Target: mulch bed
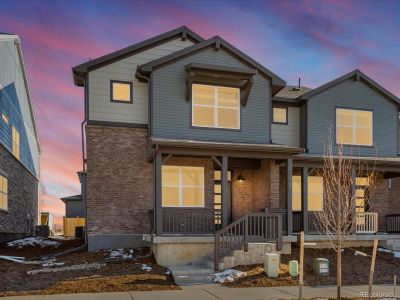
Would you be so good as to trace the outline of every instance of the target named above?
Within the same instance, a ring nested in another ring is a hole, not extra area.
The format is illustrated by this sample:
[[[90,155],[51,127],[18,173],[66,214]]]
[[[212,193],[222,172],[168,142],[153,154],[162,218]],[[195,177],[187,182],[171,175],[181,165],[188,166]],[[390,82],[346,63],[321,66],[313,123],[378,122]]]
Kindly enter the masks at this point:
[[[86,293],[114,292],[138,290],[142,291],[180,289],[174,282],[172,275],[166,274],[167,268],[157,265],[153,257],[149,255],[149,249],[143,248],[134,251],[132,259],[110,258],[110,251],[89,252],[82,250],[64,255],[57,258],[57,262],[64,262],[64,265],[51,267],[58,268],[88,263],[95,263],[106,264],[102,268],[94,269],[72,270],[47,273],[27,274],[30,270],[43,269],[41,265],[22,264],[0,259],[0,297],[5,296],[28,295],[38,294],[42,295],[51,294]],[[11,248],[4,245],[0,247],[0,255],[23,256],[27,258],[35,258],[39,256],[63,252],[81,245],[81,241],[73,240],[59,241],[63,244],[58,247],[35,247]],[[152,267],[150,271],[142,270],[142,264]]]
[[[264,272],[264,265],[240,266],[233,268],[247,273],[247,275],[230,282],[223,283],[226,286],[238,288],[243,287],[261,287],[298,285],[298,278],[292,278],[288,272],[288,262],[291,260],[299,260],[299,248],[293,245],[291,255],[281,255],[281,261],[279,278],[275,279],[268,278]],[[331,249],[313,249],[305,248],[304,284],[312,286],[317,285],[336,285],[336,253]],[[368,284],[371,260],[371,256],[354,255],[354,251],[346,248],[342,254],[342,285],[364,285]],[[377,255],[374,279],[374,284],[392,284],[394,275],[400,276],[400,258],[395,258],[392,253],[386,253],[377,251]],[[325,258],[329,260],[329,276],[321,277],[313,274],[312,265],[313,258]],[[354,249],[372,256],[372,247],[358,247]]]

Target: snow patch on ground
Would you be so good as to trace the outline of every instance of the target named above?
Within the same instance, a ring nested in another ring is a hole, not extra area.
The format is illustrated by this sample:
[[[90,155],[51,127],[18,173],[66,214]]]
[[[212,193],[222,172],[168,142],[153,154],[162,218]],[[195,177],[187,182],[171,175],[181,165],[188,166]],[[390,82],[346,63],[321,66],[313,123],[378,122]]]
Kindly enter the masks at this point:
[[[57,262],[57,260],[55,259],[50,259],[46,261],[45,260],[42,264],[42,267],[48,267],[57,266],[61,266],[65,264],[65,262]]]
[[[400,258],[400,251],[393,251],[388,249],[382,248],[378,248],[378,251],[381,252],[391,253],[393,254],[395,258]]]
[[[7,243],[7,246],[12,247],[16,247],[20,248],[28,246],[39,246],[44,247],[48,246],[53,247],[57,247],[61,244],[57,241],[56,241],[40,237],[28,237],[21,239],[12,241]]]
[[[107,264],[101,263],[84,263],[86,264],[82,264],[64,267],[56,268],[45,268],[27,271],[27,274],[32,275],[30,274],[47,273],[65,271],[77,270],[94,269],[100,269],[100,268],[105,266]]]
[[[149,266],[145,264],[142,264],[141,269],[148,272],[152,271],[152,267]]]
[[[238,278],[239,278],[246,275],[246,273],[238,270],[231,269],[227,269],[222,272],[214,273],[210,275],[214,276],[214,282],[217,283],[231,282]]]
[[[110,255],[109,257],[110,259],[119,258],[126,259],[130,259],[134,258],[133,253],[134,253],[132,249],[127,253],[126,252],[124,248],[120,248],[118,249],[113,249],[108,251],[110,251]]]
[[[171,274],[170,270],[166,270],[164,274],[167,275],[171,275]]]

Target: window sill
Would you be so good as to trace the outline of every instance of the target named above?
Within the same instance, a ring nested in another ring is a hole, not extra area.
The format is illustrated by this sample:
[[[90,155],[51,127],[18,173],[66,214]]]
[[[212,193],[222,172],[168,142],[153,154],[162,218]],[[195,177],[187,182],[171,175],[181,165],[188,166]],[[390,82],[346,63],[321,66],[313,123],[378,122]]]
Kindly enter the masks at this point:
[[[241,132],[241,128],[231,128],[215,127],[197,126],[191,125],[190,128],[192,129],[209,130],[221,131],[236,132]]]

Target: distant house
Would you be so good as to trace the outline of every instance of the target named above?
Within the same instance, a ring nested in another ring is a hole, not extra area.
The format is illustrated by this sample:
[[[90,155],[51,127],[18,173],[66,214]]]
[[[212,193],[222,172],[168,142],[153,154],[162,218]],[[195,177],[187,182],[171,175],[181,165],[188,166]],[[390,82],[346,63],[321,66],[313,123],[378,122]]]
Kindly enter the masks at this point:
[[[81,194],[61,198],[65,205],[65,217],[63,221],[64,233],[65,236],[75,236],[75,227],[80,226],[84,226],[86,214],[85,189],[84,178],[86,174],[82,172],[78,172],[78,176],[81,184]]]
[[[34,226],[38,224],[39,203],[38,199],[39,191],[39,161],[40,149],[34,114],[27,81],[20,41],[18,35],[0,34],[0,242],[23,236],[32,232]]]
[[[54,229],[54,217],[52,213],[48,212],[41,212],[40,215],[40,225],[44,225],[49,226],[49,229],[50,231]]]

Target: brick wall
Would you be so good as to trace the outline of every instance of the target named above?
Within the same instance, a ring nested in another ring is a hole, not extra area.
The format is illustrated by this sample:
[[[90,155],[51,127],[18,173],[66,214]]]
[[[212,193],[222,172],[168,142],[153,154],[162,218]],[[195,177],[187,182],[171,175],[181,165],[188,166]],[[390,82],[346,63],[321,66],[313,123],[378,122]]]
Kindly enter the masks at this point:
[[[147,129],[99,126],[88,125],[86,129],[87,149],[87,212],[88,234],[136,234],[149,233],[152,228],[152,210],[154,206],[154,186],[153,179],[154,175],[153,164],[147,162]]]
[[[232,204],[233,218],[234,220],[249,212],[259,212],[265,208],[274,208],[279,207],[280,196],[279,193],[279,181],[280,173],[279,166],[275,165],[274,161],[268,160],[263,160],[261,163],[261,168],[253,170],[239,169],[235,169],[232,184]],[[240,173],[246,179],[242,182],[237,181],[237,177]]]
[[[25,234],[28,229],[28,224],[37,225],[38,219],[38,180],[18,161],[14,158],[10,152],[0,145],[0,174],[4,175],[8,180],[8,211],[0,211],[0,236],[3,234]]]

